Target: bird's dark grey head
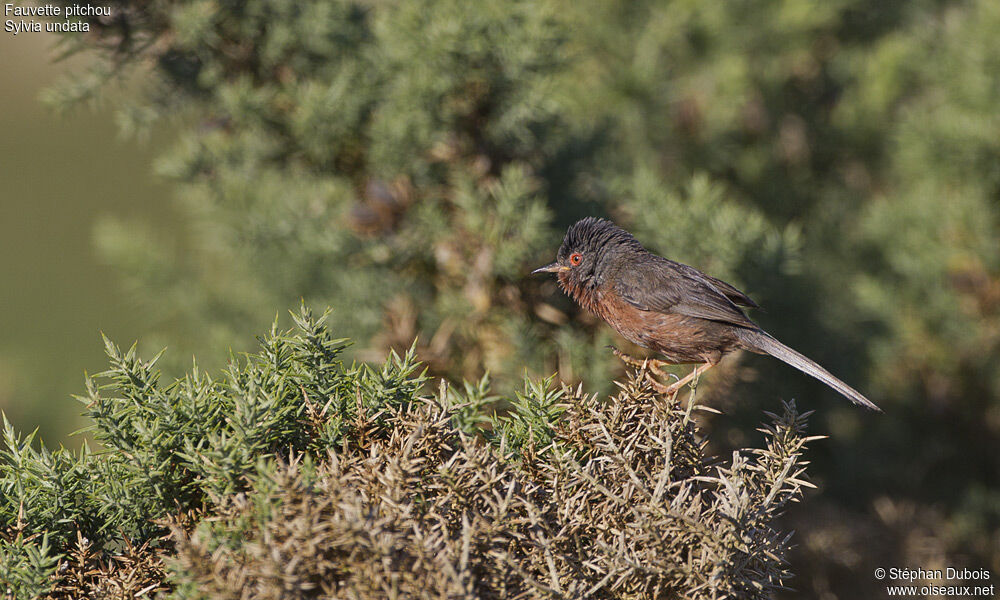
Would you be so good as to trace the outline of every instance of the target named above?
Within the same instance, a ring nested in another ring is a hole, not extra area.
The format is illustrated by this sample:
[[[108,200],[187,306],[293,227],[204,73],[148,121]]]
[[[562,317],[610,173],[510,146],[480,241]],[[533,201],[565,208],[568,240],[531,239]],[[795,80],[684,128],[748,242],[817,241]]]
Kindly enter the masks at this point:
[[[535,272],[557,272],[561,280],[565,277],[577,283],[596,284],[600,282],[600,278],[615,264],[615,258],[632,253],[645,252],[644,248],[630,233],[607,220],[593,217],[587,217],[573,224],[567,231],[558,253],[556,262],[536,270]]]

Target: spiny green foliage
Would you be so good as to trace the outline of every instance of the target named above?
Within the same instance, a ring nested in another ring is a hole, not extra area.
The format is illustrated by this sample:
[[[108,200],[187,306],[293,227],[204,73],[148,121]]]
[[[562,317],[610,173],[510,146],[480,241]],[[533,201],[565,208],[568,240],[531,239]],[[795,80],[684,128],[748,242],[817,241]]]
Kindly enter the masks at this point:
[[[4,574],[0,582],[0,593],[4,593],[4,598],[35,598],[43,596],[51,590],[53,576],[57,569],[60,556],[53,553],[46,535],[24,536],[23,532],[15,527],[5,528],[5,532],[13,536],[0,538],[0,573]]]
[[[735,452],[729,465],[711,459],[690,412],[697,407],[693,392],[685,409],[677,399],[657,396],[641,374],[630,374],[617,394],[604,400],[546,382],[527,381],[505,416],[494,416],[484,429],[481,409],[496,402],[485,381],[459,389],[443,384],[436,395],[428,396],[412,352],[377,367],[346,365],[340,357],[346,345],[303,308],[294,318],[298,329],[262,337],[258,353],[235,357],[218,380],[193,368],[185,378],[163,385],[154,363],[107,341],[110,369],[89,380],[85,404],[102,452],[38,449],[33,435],[20,436],[6,423],[3,460],[0,464],[0,561],[3,598],[127,598],[154,592],[160,598],[411,597],[444,598],[655,598],[678,595],[693,598],[768,598],[790,576],[784,556],[789,538],[773,522],[804,487],[804,419],[791,404],[764,429],[765,447]]]

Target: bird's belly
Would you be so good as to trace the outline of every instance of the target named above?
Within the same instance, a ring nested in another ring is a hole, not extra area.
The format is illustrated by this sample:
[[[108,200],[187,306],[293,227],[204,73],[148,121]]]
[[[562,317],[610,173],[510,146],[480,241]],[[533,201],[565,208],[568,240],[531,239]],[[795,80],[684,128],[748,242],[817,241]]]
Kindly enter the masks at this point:
[[[604,309],[598,313],[608,324],[629,341],[662,354],[671,363],[683,363],[718,362],[724,354],[737,348],[738,343],[729,326],[712,321],[668,313],[641,310],[623,301],[604,302]]]

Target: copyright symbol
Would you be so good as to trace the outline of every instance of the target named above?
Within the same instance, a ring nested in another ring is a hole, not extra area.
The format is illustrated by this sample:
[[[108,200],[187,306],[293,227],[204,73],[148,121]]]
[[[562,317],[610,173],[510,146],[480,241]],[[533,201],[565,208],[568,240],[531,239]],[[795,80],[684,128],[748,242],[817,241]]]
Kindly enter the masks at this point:
[[[876,579],[881,580],[885,578],[886,574],[886,570],[883,568],[876,568],[874,572]]]

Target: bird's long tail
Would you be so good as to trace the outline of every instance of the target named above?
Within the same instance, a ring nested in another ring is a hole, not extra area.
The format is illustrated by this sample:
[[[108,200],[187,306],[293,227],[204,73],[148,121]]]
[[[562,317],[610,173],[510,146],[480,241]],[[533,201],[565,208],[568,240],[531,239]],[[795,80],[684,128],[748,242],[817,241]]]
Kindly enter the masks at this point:
[[[841,394],[854,403],[875,411],[882,412],[877,406],[856,390],[834,376],[820,365],[798,352],[780,342],[762,330],[739,328],[736,333],[740,339],[749,349],[768,354],[780,360],[821,381]]]

